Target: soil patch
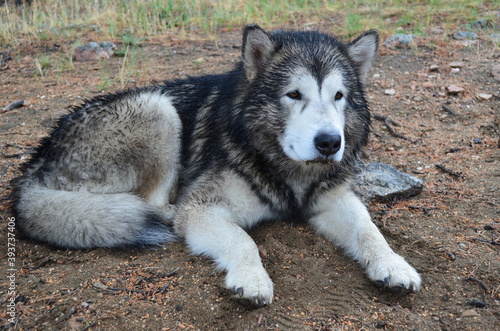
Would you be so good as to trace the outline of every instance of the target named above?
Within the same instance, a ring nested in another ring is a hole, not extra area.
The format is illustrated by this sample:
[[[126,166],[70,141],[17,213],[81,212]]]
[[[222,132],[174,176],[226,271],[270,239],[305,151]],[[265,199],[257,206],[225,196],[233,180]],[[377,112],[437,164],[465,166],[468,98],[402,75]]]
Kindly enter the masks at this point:
[[[141,251],[116,251],[101,249],[80,251],[58,250],[16,238],[15,261],[16,320],[18,330],[147,330],[192,329],[207,330],[286,329],[321,330],[342,329],[437,330],[492,330],[498,328],[500,315],[500,195],[500,151],[499,84],[491,74],[492,67],[500,62],[498,47],[484,39],[469,47],[428,40],[417,47],[397,50],[382,49],[372,71],[367,90],[373,114],[377,116],[366,152],[368,161],[388,163],[425,181],[424,192],[410,200],[371,204],[373,218],[393,248],[418,269],[423,278],[423,290],[403,296],[380,290],[367,279],[356,263],[344,257],[341,251],[303,226],[292,227],[286,222],[264,224],[250,233],[261,249],[265,266],[275,284],[275,301],[267,307],[253,309],[233,300],[223,286],[223,273],[216,272],[210,260],[189,255],[183,243],[172,243],[161,249]],[[109,91],[194,75],[223,72],[239,59],[240,32],[225,32],[214,42],[186,42],[171,40],[145,44],[134,51],[135,63],[124,72],[124,58],[115,57],[97,62],[74,63],[71,70],[53,65],[39,76],[34,60],[38,53],[45,53],[54,62],[66,55],[69,46],[38,44],[10,51],[18,55],[0,74],[0,106],[23,98],[27,106],[0,113],[0,193],[5,197],[10,191],[9,180],[19,174],[19,166],[55,122],[69,107],[101,93],[103,86]],[[10,280],[3,276],[0,281],[1,323],[7,328]],[[1,228],[2,265],[7,263],[8,226]],[[0,214],[6,226],[11,216],[4,197]],[[450,94],[446,88],[452,84],[464,89],[457,94]],[[450,62],[462,62],[461,68],[451,68]],[[492,95],[487,100],[478,94]]]

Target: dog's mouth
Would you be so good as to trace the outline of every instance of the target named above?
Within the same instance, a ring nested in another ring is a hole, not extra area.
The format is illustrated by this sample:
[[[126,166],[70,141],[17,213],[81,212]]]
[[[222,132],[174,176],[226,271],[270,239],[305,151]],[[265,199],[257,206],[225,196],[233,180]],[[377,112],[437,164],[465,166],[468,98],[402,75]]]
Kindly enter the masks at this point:
[[[311,160],[305,161],[306,165],[330,165],[336,162],[335,161],[334,159],[329,159],[322,157],[318,157],[318,158]]]

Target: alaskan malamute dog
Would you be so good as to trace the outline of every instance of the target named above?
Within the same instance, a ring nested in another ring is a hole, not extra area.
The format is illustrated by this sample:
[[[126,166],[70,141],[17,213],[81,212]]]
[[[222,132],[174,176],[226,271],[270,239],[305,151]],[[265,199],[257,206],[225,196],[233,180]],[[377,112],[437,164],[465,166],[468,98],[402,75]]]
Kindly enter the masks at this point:
[[[372,221],[366,208],[350,189],[350,176],[368,137],[370,116],[362,85],[377,52],[378,36],[377,31],[368,31],[349,43],[343,43],[333,37],[317,32],[265,31],[257,25],[249,25],[244,30],[241,62],[230,72],[219,75],[196,77],[118,93],[92,99],[62,118],[49,137],[45,138],[33,158],[25,166],[23,175],[15,181],[13,210],[20,230],[30,238],[59,247],[77,249],[96,247],[144,247],[162,244],[177,237],[183,238],[193,253],[208,256],[227,272],[226,286],[238,296],[258,305],[270,304],[273,299],[273,284],[262,264],[256,244],[245,231],[260,222],[276,219],[306,221],[319,233],[340,246],[363,266],[371,280],[389,288],[419,290],[421,281],[415,269],[391,249]]]

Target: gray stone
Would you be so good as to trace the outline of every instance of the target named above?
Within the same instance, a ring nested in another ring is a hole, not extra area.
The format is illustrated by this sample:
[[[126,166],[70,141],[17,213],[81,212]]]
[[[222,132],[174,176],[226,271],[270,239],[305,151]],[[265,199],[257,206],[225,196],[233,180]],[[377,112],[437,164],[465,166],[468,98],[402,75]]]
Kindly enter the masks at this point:
[[[416,41],[416,37],[415,35],[407,34],[395,34],[385,40],[384,43],[385,46],[392,49],[409,47],[410,45]]]
[[[117,48],[115,44],[111,42],[105,41],[100,43],[94,42],[90,42],[82,46],[75,48],[74,53],[74,57],[76,61],[81,62],[92,61],[96,61],[100,59],[109,59],[114,53]]]
[[[494,26],[492,22],[493,21],[481,19],[475,20],[477,21],[472,22],[472,26],[475,28],[480,29],[489,28],[493,28]]]
[[[476,33],[467,31],[458,31],[460,32],[453,33],[452,37],[456,40],[474,40],[478,38],[478,36]]]
[[[496,64],[492,66],[491,73],[493,77],[496,81],[500,81],[500,64]]]
[[[376,163],[364,164],[359,167],[360,172],[356,176],[352,186],[353,190],[365,200],[386,201],[405,199],[417,195],[422,191],[424,184],[422,180],[410,175],[402,173],[395,168],[389,165],[383,163],[375,162]]]

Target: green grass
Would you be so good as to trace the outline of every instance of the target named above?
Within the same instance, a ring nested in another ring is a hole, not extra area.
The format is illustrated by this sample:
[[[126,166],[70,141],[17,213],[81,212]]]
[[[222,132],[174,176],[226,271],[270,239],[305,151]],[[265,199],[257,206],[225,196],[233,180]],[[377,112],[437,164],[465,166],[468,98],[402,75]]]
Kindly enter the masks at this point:
[[[35,62],[36,72],[39,76],[45,76],[48,70],[51,68],[52,64],[51,58],[48,55],[42,54],[35,58]]]
[[[414,34],[425,37],[431,28],[440,26],[446,32],[442,38],[448,38],[449,32],[459,29],[474,30],[474,20],[481,19],[492,23],[488,30],[494,30],[498,23],[494,1],[462,0],[443,1],[439,0],[362,0],[340,1],[314,0],[112,0],[33,0],[30,5],[15,8],[13,0],[0,0],[0,49],[18,49],[21,44],[56,42],[61,44],[66,51],[59,54],[43,54],[35,58],[36,75],[43,77],[53,74],[60,75],[74,69],[72,49],[89,41],[113,41],[118,47],[114,54],[123,57],[120,69],[113,74],[105,64],[99,63],[100,79],[97,90],[107,90],[116,86],[125,87],[132,78],[140,75],[137,62],[143,44],[150,40],[166,38],[189,39],[216,39],[218,34],[224,31],[239,29],[245,24],[256,23],[270,29],[283,27],[299,29],[320,27],[324,31],[351,38],[368,29],[378,29],[383,38],[395,32]],[[195,66],[201,66],[203,59],[194,61]]]
[[[494,1],[462,0],[443,1],[437,0],[384,0],[319,1],[315,0],[180,0],[33,0],[31,5],[20,8],[14,6],[12,1],[1,1],[0,12],[0,46],[12,46],[24,42],[51,40],[73,40],[89,35],[97,35],[103,39],[116,39],[128,34],[132,40],[142,40],[174,34],[178,38],[193,38],[191,37],[213,38],[223,29],[234,29],[251,22],[258,23],[267,27],[278,27],[283,26],[297,28],[318,24],[328,24],[333,32],[345,36],[353,36],[366,29],[375,28],[387,33],[393,32],[398,28],[402,28],[413,34],[414,29],[422,34],[431,26],[440,24],[446,26],[478,19],[481,13],[483,19],[495,19]]]

